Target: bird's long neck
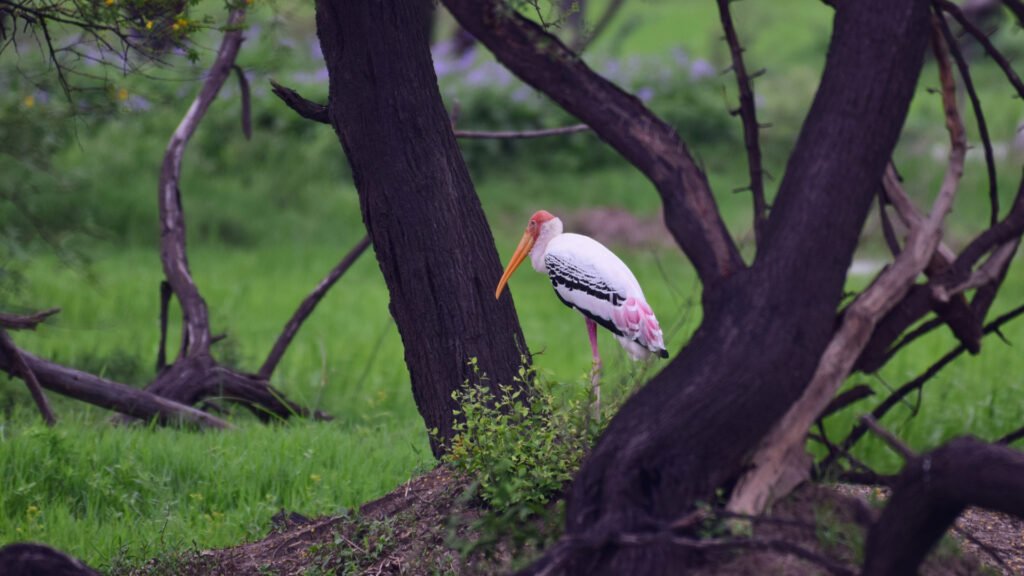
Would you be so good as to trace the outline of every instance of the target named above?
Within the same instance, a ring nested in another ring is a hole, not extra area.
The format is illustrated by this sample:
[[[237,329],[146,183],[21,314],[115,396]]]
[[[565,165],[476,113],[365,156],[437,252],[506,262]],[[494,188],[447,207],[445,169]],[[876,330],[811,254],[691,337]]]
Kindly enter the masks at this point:
[[[536,271],[543,273],[547,273],[547,269],[544,258],[551,240],[563,233],[563,222],[558,218],[553,218],[544,223],[541,227],[536,241],[530,253],[531,264]]]

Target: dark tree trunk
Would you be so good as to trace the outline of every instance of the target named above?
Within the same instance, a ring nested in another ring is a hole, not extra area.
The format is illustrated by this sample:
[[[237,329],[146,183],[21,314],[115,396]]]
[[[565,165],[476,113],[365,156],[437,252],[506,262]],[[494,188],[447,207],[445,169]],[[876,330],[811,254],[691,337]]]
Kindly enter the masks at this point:
[[[626,404],[611,424],[574,483],[568,507],[568,530],[572,533],[643,528],[644,523],[669,521],[683,514],[698,499],[711,499],[713,490],[738,474],[747,454],[802,392],[831,336],[847,270],[874,191],[897,140],[921,68],[929,24],[927,0],[866,0],[838,4],[832,43],[821,84],[789,164],[765,232],[764,249],[752,268],[727,281],[720,296],[708,301],[702,326],[677,359]],[[658,573],[671,570],[673,550],[609,551],[577,566],[582,574],[601,565],[608,573]]]
[[[317,0],[317,28],[330,76],[328,110],[353,172],[363,217],[391,296],[390,309],[402,337],[415,400],[428,429],[437,429],[441,440],[449,438],[456,406],[450,394],[465,381],[478,379],[469,363],[474,358],[489,384],[514,384],[525,346],[512,301],[506,297],[496,302],[493,294],[502,269],[486,219],[472,185],[441,100],[429,52],[428,26],[433,3],[429,0],[394,0],[386,3],[361,0]],[[435,456],[444,448],[431,440]]]
[[[683,558],[669,544],[623,549],[612,544],[616,533],[644,530],[679,518],[699,499],[710,500],[715,489],[740,473],[746,456],[803,391],[833,333],[846,273],[873,196],[899,135],[921,68],[930,26],[927,0],[864,0],[838,4],[833,38],[822,81],[790,162],[764,233],[763,248],[752,268],[731,273],[735,260],[724,251],[705,248],[722,245],[708,219],[674,221],[666,209],[667,223],[705,281],[704,320],[694,337],[669,366],[620,409],[577,476],[569,496],[566,531],[593,545],[580,549],[571,565],[573,573],[676,573]],[[682,207],[701,200],[707,185],[698,171],[680,183],[677,173],[659,169],[671,158],[687,157],[669,146],[657,146],[656,160],[648,161],[651,142],[660,137],[657,123],[644,121],[644,138],[631,138],[642,130],[634,120],[612,125],[607,117],[620,109],[644,111],[635,99],[622,98],[553,40],[537,50],[538,29],[495,0],[444,0],[457,19],[519,76],[551,96],[647,173],[667,201],[682,199]],[[584,88],[605,98],[569,97]],[[710,211],[690,208],[679,215],[692,216]]]

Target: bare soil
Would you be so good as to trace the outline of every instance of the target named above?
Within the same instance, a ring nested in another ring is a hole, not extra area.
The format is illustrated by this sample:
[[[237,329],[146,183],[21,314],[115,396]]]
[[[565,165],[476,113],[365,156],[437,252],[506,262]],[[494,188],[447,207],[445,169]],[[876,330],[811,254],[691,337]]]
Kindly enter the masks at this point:
[[[357,513],[310,520],[297,515],[281,514],[274,518],[277,526],[265,539],[225,549],[202,551],[152,561],[135,573],[150,576],[172,574],[184,576],[362,574],[448,574],[465,575],[506,573],[523,564],[521,554],[517,559],[501,546],[494,555],[464,558],[452,544],[476,539],[465,520],[481,514],[460,497],[466,485],[443,466],[408,482],[382,498],[364,505]],[[871,488],[807,484],[774,508],[768,518],[752,523],[752,535],[761,540],[785,541],[813,554],[835,561],[858,574],[868,527],[877,517],[885,493]],[[1024,553],[1022,522],[1001,515],[972,510],[959,521],[957,526],[971,537],[954,534],[937,547],[920,572],[927,576],[962,576],[999,573],[1020,575]],[[701,576],[722,575],[801,575],[830,574],[820,564],[777,550],[732,549],[707,553],[688,573]],[[982,547],[997,551],[1002,560],[996,561]],[[460,517],[463,521],[452,523],[452,517]]]

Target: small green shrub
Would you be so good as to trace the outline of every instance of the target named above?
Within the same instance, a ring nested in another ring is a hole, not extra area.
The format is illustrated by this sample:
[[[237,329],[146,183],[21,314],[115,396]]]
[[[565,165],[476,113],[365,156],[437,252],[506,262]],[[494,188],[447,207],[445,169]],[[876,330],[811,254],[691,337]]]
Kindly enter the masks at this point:
[[[589,399],[586,389],[559,386],[525,368],[521,370],[518,386],[500,385],[497,397],[486,385],[467,383],[452,396],[460,405],[455,433],[443,461],[472,480],[465,497],[482,503],[488,511],[472,526],[481,537],[462,547],[464,554],[508,539],[518,549],[527,544],[541,544],[556,535],[562,511],[559,503],[553,503],[562,493],[595,439],[598,427],[588,416]]]

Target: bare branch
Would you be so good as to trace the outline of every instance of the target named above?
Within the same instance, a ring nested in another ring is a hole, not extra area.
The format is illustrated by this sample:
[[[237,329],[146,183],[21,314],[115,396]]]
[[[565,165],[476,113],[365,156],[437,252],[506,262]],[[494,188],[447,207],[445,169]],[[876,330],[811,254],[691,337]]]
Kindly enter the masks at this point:
[[[233,428],[229,423],[197,409],[156,395],[152,393],[43,360],[29,353],[19,349],[19,354],[42,387],[57,393],[144,420],[156,419],[163,423],[182,422],[212,428]],[[16,370],[14,357],[0,349],[0,369],[12,374]]]
[[[452,117],[453,129],[455,136],[462,139],[526,139],[571,134],[588,131],[590,127],[585,124],[579,124],[555,128],[517,131],[500,131],[458,130],[454,129],[454,124],[457,119],[457,113],[453,113]],[[319,123],[330,124],[329,111],[328,107],[305,98],[295,90],[271,81],[273,92],[288,106],[302,117]],[[453,112],[458,110],[454,107]]]
[[[750,181],[749,186],[752,194],[754,207],[754,228],[756,245],[760,246],[767,218],[767,210],[764,193],[763,176],[757,117],[751,79],[747,72],[742,56],[743,49],[740,44],[732,19],[729,7],[730,0],[717,0],[720,17],[727,41],[729,45],[732,59],[732,69],[735,73],[739,91],[739,113],[742,118]]]
[[[860,420],[866,427],[880,438],[891,448],[907,462],[917,456],[914,451],[911,449],[901,440],[890,431],[885,428],[880,424],[869,414],[865,414],[860,417]]]
[[[1020,239],[1018,238],[1003,245],[996,249],[985,263],[972,273],[967,280],[955,286],[948,288],[942,285],[936,285],[933,289],[933,294],[936,299],[942,302],[949,302],[951,298],[961,294],[965,291],[977,288],[998,281],[1004,271],[1008,266],[1020,243]]]
[[[1020,0],[1002,0],[1005,5],[1014,13],[1018,21],[1018,25],[1024,27],[1024,3]]]
[[[207,307],[190,273],[186,248],[185,221],[181,203],[179,186],[182,158],[187,144],[230,73],[243,39],[241,26],[245,15],[244,6],[231,9],[224,35],[215,60],[199,93],[176,129],[167,146],[159,181],[158,200],[161,225],[161,257],[165,275],[180,303],[184,316],[182,335],[183,341],[183,355],[205,354],[210,344],[210,327]]]
[[[243,134],[247,140],[251,139],[252,133],[251,110],[251,101],[250,86],[245,74],[241,67],[233,63],[232,68],[237,75],[242,103],[241,114],[241,119]]]
[[[454,133],[457,138],[466,139],[526,139],[571,134],[589,131],[590,127],[584,124],[577,124],[568,126],[555,128],[517,131],[487,131],[465,130],[455,130]]]
[[[1014,431],[1007,434],[1000,438],[997,442],[999,444],[1009,445],[1019,440],[1024,437],[1024,426]]]
[[[984,48],[986,52],[1000,67],[1021,98],[1024,98],[1024,84],[1007,59],[992,43],[988,36],[981,31],[969,21],[957,5],[947,0],[933,0],[941,9],[954,17],[960,25],[978,41]]]
[[[15,330],[24,330],[22,329],[34,330],[37,326],[48,318],[60,312],[60,308],[51,308],[45,310],[27,315],[19,315],[0,312],[0,328]]]
[[[289,107],[302,117],[316,122],[330,125],[329,111],[327,106],[313,102],[303,97],[296,91],[271,80],[272,89],[273,93]]]
[[[610,0],[605,10],[600,18],[588,34],[581,34],[573,44],[572,49],[578,54],[582,54],[607,28],[610,23],[614,18],[623,4],[625,0]]]
[[[292,340],[304,322],[313,311],[327,292],[355,262],[370,244],[369,236],[364,236],[344,257],[302,302],[299,307],[285,326],[274,345],[271,351],[258,373],[259,377],[268,381],[274,370],[280,361]]]
[[[833,398],[823,411],[819,419],[823,419],[865,398],[872,396],[874,392],[870,386],[864,384],[860,384],[844,392]]]
[[[160,284],[160,315],[159,319],[160,325],[160,336],[159,340],[156,367],[158,373],[164,370],[167,366],[166,355],[166,346],[168,323],[169,306],[171,297],[173,293],[170,285],[166,280],[162,280]]]
[[[948,352],[918,376],[899,387],[870,413],[875,420],[880,421],[888,411],[898,404],[907,396],[920,388],[929,381],[946,366],[966,351],[966,347],[962,343]],[[1000,316],[984,327],[983,335],[987,335],[998,331],[1003,325],[1024,314],[1024,304]],[[867,430],[867,426],[862,423],[855,426],[840,445],[841,450],[848,451],[863,437]],[[820,466],[824,469],[834,464],[834,458],[827,456]]]
[[[979,136],[983,145],[988,175],[990,207],[990,225],[994,225],[998,221],[999,209],[999,202],[997,190],[996,170],[991,141],[980,100],[975,89],[969,67],[948,25],[942,15],[937,11],[942,32],[951,51],[970,99],[979,130]]]
[[[26,384],[34,401],[47,425],[52,426],[56,424],[56,419],[38,380],[30,367],[26,363],[20,352],[4,329],[0,329],[0,349],[10,358],[12,366],[12,374],[17,374]]]

